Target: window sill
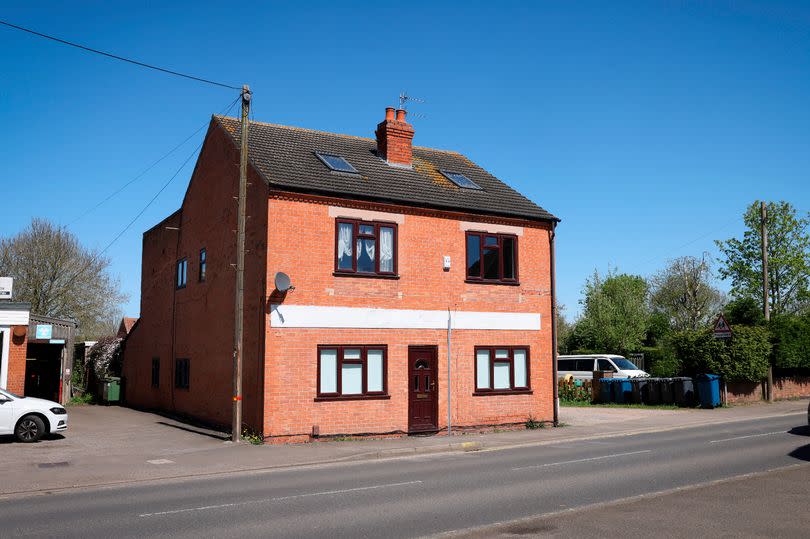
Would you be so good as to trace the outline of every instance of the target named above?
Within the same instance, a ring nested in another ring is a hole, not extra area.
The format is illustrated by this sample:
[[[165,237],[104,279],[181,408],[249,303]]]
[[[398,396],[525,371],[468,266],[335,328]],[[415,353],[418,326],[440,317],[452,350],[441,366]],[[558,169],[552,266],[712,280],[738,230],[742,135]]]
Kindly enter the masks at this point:
[[[484,396],[507,395],[530,395],[534,392],[530,389],[519,389],[517,390],[502,390],[480,391],[476,391],[471,395],[476,396]]]
[[[490,285],[513,286],[520,286],[520,282],[507,282],[495,281],[483,280],[465,279],[465,283],[470,284]]]
[[[332,396],[318,397],[314,398],[314,402],[344,401],[369,400],[390,400],[390,395],[353,395],[351,396]]]
[[[401,279],[399,275],[394,275],[358,273],[348,273],[334,271],[333,276],[339,277],[362,278],[380,279],[397,280]]]

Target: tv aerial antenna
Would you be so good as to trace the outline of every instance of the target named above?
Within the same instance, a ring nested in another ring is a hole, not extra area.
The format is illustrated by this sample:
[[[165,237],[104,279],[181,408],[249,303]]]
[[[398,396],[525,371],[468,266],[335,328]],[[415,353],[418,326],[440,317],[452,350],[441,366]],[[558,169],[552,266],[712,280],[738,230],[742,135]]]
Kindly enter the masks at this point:
[[[399,109],[408,110],[408,106],[410,103],[415,104],[421,104],[425,103],[425,99],[418,98],[407,94],[407,91],[403,90],[399,96]],[[426,119],[426,115],[419,113],[408,112],[414,117],[422,119]]]

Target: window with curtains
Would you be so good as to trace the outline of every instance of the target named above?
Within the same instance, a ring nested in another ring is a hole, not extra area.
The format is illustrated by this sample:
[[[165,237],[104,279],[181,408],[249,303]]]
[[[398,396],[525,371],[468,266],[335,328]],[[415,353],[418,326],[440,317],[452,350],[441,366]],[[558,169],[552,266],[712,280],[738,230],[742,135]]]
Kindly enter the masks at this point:
[[[347,219],[336,219],[336,241],[335,274],[345,274],[375,276],[397,276],[397,225],[392,223],[364,221]]]
[[[518,284],[518,275],[517,236],[505,234],[494,234],[479,232],[466,232],[466,277],[468,282],[500,283],[505,284]]]
[[[318,398],[358,398],[387,397],[387,347],[383,345],[323,345],[318,347],[318,369],[317,392]]]
[[[475,394],[505,393],[512,392],[526,392],[530,390],[529,366],[529,347],[521,347],[498,346],[492,347],[477,346],[475,350]]]

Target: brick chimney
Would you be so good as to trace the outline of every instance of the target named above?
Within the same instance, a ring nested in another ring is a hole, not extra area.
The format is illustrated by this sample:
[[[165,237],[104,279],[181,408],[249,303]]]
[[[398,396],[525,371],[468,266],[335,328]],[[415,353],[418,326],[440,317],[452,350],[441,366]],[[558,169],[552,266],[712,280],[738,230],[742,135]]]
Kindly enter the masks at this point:
[[[387,107],[384,121],[378,124],[376,134],[378,155],[392,165],[410,167],[412,163],[412,141],[414,134],[413,126],[405,121],[406,110]]]

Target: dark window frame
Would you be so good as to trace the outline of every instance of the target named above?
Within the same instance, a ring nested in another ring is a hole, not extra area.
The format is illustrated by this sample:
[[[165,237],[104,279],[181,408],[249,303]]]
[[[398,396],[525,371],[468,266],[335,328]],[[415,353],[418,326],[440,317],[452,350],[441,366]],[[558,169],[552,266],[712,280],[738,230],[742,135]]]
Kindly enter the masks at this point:
[[[207,252],[206,248],[201,248],[199,252],[198,282],[206,282],[207,262]]]
[[[352,400],[391,399],[388,390],[388,358],[387,345],[317,345],[317,357],[316,396],[315,401]],[[336,392],[330,393],[321,393],[321,350],[337,350],[336,371]],[[345,395],[341,394],[342,384],[342,367],[344,363],[349,364],[362,364],[362,393]],[[368,391],[368,371],[367,354],[368,350],[382,350],[382,391],[372,392]],[[360,359],[344,359],[344,353],[345,349],[360,349]]]
[[[474,387],[473,396],[515,394],[532,394],[531,381],[531,355],[530,346],[475,346],[473,357]],[[494,375],[494,364],[496,363],[495,350],[508,350],[509,358],[498,358],[496,362],[510,362],[510,389],[493,389]],[[486,350],[490,352],[489,361],[489,380],[490,388],[480,388],[478,382],[477,355],[480,350]],[[526,386],[518,387],[515,386],[514,350],[524,350],[526,354]]]
[[[190,389],[190,358],[175,358],[174,388],[178,389],[182,389],[186,390]]]
[[[469,283],[502,284],[515,286],[519,286],[520,282],[519,277],[519,247],[518,236],[513,234],[499,233],[491,233],[480,231],[467,231],[465,234],[465,281]],[[483,259],[485,246],[487,249],[497,249],[498,255],[498,279],[484,278],[484,264]],[[514,250],[513,260],[514,278],[504,278],[503,239],[509,239],[513,240]],[[470,275],[468,264],[469,254],[469,237],[477,237],[479,240],[479,271],[478,275]],[[484,244],[486,237],[493,237],[497,238],[497,245],[495,246]]]
[[[159,357],[152,357],[151,384],[151,388],[160,388],[160,361]]]
[[[184,257],[177,260],[176,266],[175,279],[175,285],[177,290],[181,289],[186,288],[187,284],[188,270],[188,261],[186,257]],[[182,283],[181,280],[181,266],[182,268]]]
[[[385,221],[366,221],[359,219],[335,218],[335,232],[333,249],[334,263],[334,275],[341,275],[386,278],[398,278],[398,223]],[[357,239],[375,239],[375,272],[362,272],[357,270]],[[339,239],[340,224],[352,224],[352,269],[339,267],[339,258],[337,250]],[[384,272],[379,270],[380,262],[380,227],[393,229],[393,272]],[[373,226],[374,230],[373,236],[369,234],[360,234],[360,225]]]

